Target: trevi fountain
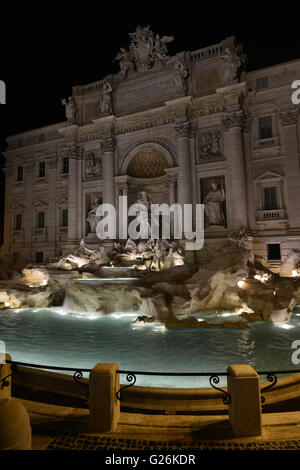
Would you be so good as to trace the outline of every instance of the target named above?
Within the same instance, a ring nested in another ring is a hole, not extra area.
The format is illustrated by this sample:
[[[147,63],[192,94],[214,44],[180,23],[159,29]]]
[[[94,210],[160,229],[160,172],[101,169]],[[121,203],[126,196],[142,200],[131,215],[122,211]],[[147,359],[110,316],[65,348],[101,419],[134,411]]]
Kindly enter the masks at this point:
[[[298,319],[297,306],[300,302],[300,252],[292,251],[278,273],[272,273],[259,259],[254,258],[247,241],[249,233],[243,230],[227,239],[221,248],[204,246],[201,252],[201,262],[197,264],[186,263],[184,250],[180,242],[158,239],[116,241],[108,252],[99,244],[99,249],[91,249],[83,238],[74,252],[49,261],[44,265],[11,266],[8,262],[1,261],[0,304],[1,311],[0,322],[1,338],[14,360],[70,367],[91,367],[98,362],[116,362],[123,368],[132,370],[204,372],[225,369],[231,363],[248,363],[257,369],[293,369],[291,343],[300,337],[300,325]],[[199,378],[180,378],[150,377],[141,376],[139,385],[199,386]]]

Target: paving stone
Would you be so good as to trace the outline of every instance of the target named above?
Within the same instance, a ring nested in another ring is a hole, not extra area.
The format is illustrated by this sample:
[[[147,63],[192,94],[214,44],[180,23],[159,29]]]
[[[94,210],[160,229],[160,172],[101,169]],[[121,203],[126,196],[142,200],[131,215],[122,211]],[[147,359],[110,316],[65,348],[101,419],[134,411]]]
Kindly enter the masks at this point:
[[[39,431],[35,429],[34,431],[36,435],[49,435],[54,437],[51,443],[47,446],[46,450],[112,450],[144,450],[167,451],[188,450],[186,451],[213,450],[243,450],[247,451],[252,450],[300,450],[300,440],[249,442],[219,441],[190,441],[190,442],[174,440],[166,441],[159,441],[134,439],[114,438],[99,436],[90,436],[73,433],[60,433],[56,436],[43,430]]]

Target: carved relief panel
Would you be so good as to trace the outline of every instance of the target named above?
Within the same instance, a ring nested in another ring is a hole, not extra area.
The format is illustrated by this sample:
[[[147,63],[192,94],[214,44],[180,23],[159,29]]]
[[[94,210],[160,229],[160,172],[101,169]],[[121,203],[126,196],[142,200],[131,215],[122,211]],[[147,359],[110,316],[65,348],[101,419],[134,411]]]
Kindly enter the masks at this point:
[[[213,128],[204,131],[200,131],[198,137],[198,155],[200,161],[206,160],[210,158],[216,159],[217,158],[221,158],[223,153],[223,140],[222,136],[221,129],[217,128]]]

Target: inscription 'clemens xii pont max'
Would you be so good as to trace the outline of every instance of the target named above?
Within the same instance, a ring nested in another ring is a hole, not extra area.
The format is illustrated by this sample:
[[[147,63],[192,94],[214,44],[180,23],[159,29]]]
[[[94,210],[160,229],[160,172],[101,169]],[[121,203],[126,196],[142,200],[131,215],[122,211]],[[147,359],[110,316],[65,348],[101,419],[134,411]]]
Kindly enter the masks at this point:
[[[115,100],[115,104],[118,111],[125,111],[129,108],[133,108],[140,105],[144,105],[143,106],[170,98],[175,94],[176,83],[174,78],[168,78],[157,80],[148,83],[141,86],[133,85],[129,87],[123,88],[116,91]]]

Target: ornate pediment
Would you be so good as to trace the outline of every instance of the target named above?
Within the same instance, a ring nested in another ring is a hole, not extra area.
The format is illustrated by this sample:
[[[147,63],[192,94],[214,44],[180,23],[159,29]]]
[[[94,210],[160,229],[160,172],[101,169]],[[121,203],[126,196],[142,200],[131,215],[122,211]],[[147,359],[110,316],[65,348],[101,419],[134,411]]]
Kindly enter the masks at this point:
[[[166,36],[160,37],[160,34],[155,34],[150,30],[150,26],[144,27],[138,26],[135,32],[129,34],[130,40],[129,51],[122,47],[115,59],[119,61],[120,69],[120,73],[125,76],[127,75],[128,71],[134,70],[136,72],[144,72],[150,70],[158,63],[165,63],[169,58],[166,44],[174,40],[173,36]]]

